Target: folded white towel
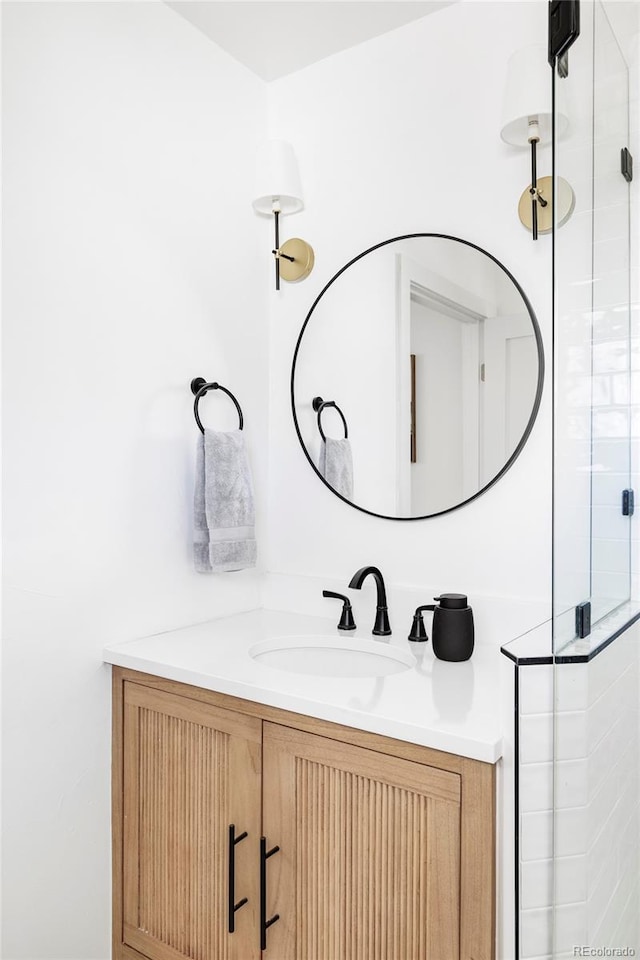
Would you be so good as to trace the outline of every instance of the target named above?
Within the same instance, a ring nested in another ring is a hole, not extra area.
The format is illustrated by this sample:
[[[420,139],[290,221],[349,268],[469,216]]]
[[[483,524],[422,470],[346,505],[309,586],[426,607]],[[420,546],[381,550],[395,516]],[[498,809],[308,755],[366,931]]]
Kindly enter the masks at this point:
[[[256,563],[255,518],[252,481],[243,431],[218,432],[205,429],[204,435],[200,434],[197,439],[194,505],[194,559],[196,571],[203,573],[233,571],[254,567]]]
[[[333,489],[347,500],[353,500],[353,465],[351,445],[348,439],[339,439],[327,438],[322,441],[319,460],[319,472]]]

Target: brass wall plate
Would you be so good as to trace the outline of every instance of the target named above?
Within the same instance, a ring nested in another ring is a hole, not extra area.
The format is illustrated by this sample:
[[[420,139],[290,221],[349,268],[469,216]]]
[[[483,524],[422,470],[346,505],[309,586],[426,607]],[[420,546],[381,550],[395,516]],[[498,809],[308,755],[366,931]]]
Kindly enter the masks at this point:
[[[543,207],[538,203],[538,234],[546,234],[551,233],[553,225],[552,192],[553,177],[548,176],[538,179],[538,192],[547,202],[547,206]],[[559,176],[557,188],[558,215],[557,220],[558,226],[564,225],[573,212],[575,205],[575,194],[570,184],[564,179]],[[532,232],[532,211],[531,196],[528,186],[521,195],[518,207],[518,211],[521,222],[528,230]]]
[[[298,238],[290,238],[280,246],[280,253],[294,258],[293,262],[281,257],[279,258],[280,274],[281,278],[288,282],[297,282],[306,278],[314,267],[314,252],[311,246],[303,240]]]

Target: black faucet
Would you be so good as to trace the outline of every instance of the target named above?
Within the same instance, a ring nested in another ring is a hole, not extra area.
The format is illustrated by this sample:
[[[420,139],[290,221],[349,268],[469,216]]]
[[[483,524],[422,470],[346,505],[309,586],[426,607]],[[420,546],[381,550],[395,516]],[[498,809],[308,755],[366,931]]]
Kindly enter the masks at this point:
[[[366,566],[359,569],[354,575],[349,583],[349,587],[355,589],[361,589],[363,582],[368,575],[372,575],[376,583],[377,591],[377,607],[375,623],[372,631],[372,635],[387,636],[392,633],[389,621],[385,586],[383,577],[381,572],[376,566]]]

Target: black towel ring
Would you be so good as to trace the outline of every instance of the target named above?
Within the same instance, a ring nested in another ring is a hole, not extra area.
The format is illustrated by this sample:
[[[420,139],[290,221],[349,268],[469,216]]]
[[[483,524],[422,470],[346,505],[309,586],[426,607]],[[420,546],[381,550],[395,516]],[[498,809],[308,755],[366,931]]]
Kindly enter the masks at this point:
[[[322,412],[327,408],[332,407],[337,411],[342,420],[345,433],[344,439],[348,439],[348,431],[346,419],[343,413],[337,404],[333,401],[324,401],[320,396],[313,398],[312,403],[313,408],[317,413],[317,422],[319,431],[323,441],[326,441],[326,437],[322,428],[321,419]]]
[[[239,419],[239,429],[243,430],[243,416],[241,408],[236,398],[228,389],[216,382],[207,382],[201,377],[191,380],[191,391],[195,395],[194,408],[194,414],[196,422],[201,432],[204,433],[204,428],[201,422],[198,411],[198,405],[201,398],[210,390],[220,390],[229,396],[236,408]]]

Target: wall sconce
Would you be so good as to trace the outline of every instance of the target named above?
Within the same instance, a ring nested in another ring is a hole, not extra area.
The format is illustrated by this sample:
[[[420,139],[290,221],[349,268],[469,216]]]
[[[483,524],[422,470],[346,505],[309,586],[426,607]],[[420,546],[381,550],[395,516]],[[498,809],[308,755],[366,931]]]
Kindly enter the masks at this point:
[[[535,44],[518,50],[509,58],[503,108],[501,137],[504,142],[520,147],[529,147],[531,158],[531,182],[521,195],[518,208],[520,220],[526,228],[532,231],[533,239],[537,241],[538,233],[549,233],[553,226],[552,193],[553,178],[549,176],[537,179],[537,143],[552,143],[551,75],[547,60],[546,46]],[[575,206],[575,195],[569,183],[558,176],[556,186],[557,222],[560,227],[568,220]],[[557,110],[556,117],[556,135],[560,137],[568,130],[568,118]]]
[[[275,258],[276,290],[280,290],[280,277],[289,282],[296,282],[305,279],[310,273],[314,264],[314,253],[312,247],[302,239],[295,238],[285,241],[280,247],[279,232],[279,216],[299,212],[304,207],[297,162],[292,146],[283,140],[270,140],[261,147],[258,153],[255,198],[252,205],[257,214],[275,217],[275,247],[272,252]]]

